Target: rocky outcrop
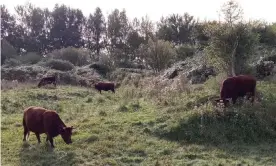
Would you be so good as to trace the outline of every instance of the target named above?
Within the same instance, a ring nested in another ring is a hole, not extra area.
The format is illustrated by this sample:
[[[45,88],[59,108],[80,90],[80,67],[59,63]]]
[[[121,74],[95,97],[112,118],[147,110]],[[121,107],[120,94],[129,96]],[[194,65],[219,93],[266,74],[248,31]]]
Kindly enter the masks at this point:
[[[274,69],[276,65],[275,64],[273,61],[266,61],[262,59],[260,59],[256,64],[255,68],[256,66],[257,77],[262,78],[273,74],[275,70],[276,69]]]
[[[195,56],[191,58],[187,58],[187,60],[176,63],[171,67],[164,71],[164,74],[161,76],[165,79],[172,79],[176,78],[180,75],[184,75],[189,81],[192,84],[197,84],[205,82],[208,78],[210,76],[215,76],[216,74],[214,67],[210,66],[207,66],[204,62],[204,56],[202,55],[195,55]]]

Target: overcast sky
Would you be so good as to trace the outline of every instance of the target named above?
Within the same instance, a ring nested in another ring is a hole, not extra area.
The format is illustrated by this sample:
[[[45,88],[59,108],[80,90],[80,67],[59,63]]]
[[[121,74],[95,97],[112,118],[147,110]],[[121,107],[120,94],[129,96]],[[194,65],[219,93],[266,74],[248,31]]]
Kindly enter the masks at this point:
[[[52,10],[56,3],[60,4],[64,4],[71,7],[81,9],[86,16],[90,13],[93,13],[96,7],[100,7],[105,15],[110,12],[116,8],[121,9],[126,8],[127,16],[131,18],[137,17],[140,18],[146,14],[154,21],[158,21],[162,15],[167,16],[168,14],[177,13],[182,14],[187,11],[191,15],[192,15],[201,20],[207,19],[208,20],[218,20],[219,17],[217,11],[219,11],[222,4],[228,0],[6,0],[2,0],[2,5],[4,1],[4,3],[11,12],[14,12],[14,6],[21,4],[25,4],[26,2],[30,2],[36,6],[43,7],[47,7]],[[276,22],[276,0],[237,0],[242,7],[244,11],[244,17],[246,20],[253,19],[258,19],[263,20],[269,22]]]

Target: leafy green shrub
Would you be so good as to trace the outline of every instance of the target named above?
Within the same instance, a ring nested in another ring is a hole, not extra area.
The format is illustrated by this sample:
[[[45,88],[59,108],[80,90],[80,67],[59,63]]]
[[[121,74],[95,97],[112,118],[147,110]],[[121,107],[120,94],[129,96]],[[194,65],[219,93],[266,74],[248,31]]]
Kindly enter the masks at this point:
[[[142,56],[147,58],[148,65],[156,72],[160,72],[162,70],[166,68],[175,60],[176,54],[176,53],[173,47],[172,43],[168,42],[169,41],[160,40],[154,41],[150,39],[147,45],[142,44],[139,48],[138,52]]]
[[[18,61],[19,60],[24,64],[35,64],[39,62],[42,58],[42,56],[34,52],[29,52],[24,55],[18,57]]]
[[[189,57],[193,56],[196,50],[194,46],[186,44],[182,44],[184,45],[181,45],[177,47],[176,46],[177,59],[182,60],[187,59],[185,58]]]
[[[16,49],[7,41],[4,39],[2,40],[1,41],[1,64],[3,64],[6,62],[4,61],[11,58],[15,58],[17,55]]]
[[[94,63],[89,66],[89,67],[94,69],[99,73],[105,76],[110,70],[108,66],[103,64],[98,63]]]
[[[84,49],[80,49],[71,47],[66,47],[68,48],[59,49],[61,50],[56,50],[49,54],[48,56],[53,57],[51,58],[66,60],[70,62],[76,66],[80,66],[87,65],[89,62],[89,56],[90,52]]]
[[[34,65],[30,66],[22,66],[10,68],[2,68],[1,71],[2,69],[1,73],[2,79],[11,80],[17,80],[21,82],[33,80],[35,80],[38,74],[43,74],[47,72],[48,71],[44,68],[40,66]]]
[[[4,64],[3,67],[13,67],[21,65],[21,63],[18,59],[12,58],[8,59],[7,59]]]
[[[40,65],[51,68],[52,69],[63,71],[68,71],[74,69],[74,65],[68,61],[59,59],[50,59],[45,62],[41,62]]]

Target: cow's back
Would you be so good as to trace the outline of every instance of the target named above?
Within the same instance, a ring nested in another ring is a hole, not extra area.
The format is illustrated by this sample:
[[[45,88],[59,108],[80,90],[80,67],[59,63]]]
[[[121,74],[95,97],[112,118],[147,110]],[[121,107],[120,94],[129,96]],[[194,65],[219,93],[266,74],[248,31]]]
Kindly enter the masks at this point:
[[[45,132],[44,130],[43,117],[43,113],[47,111],[47,110],[41,107],[39,107],[31,106],[24,110],[23,120],[25,124],[28,129],[29,130],[33,132],[39,133],[43,133]]]
[[[98,89],[105,90],[109,90],[114,89],[115,86],[114,83],[104,82],[100,82],[96,84],[95,88]]]
[[[240,97],[241,95],[245,95],[248,91],[249,92],[253,93],[255,91],[256,85],[256,79],[253,77],[252,76],[240,75],[237,79],[238,86],[239,92]]]
[[[228,78],[223,82],[221,90],[221,98],[228,98],[242,96],[246,95],[246,93],[255,91],[256,84],[256,80],[254,77],[245,75],[241,75],[237,76]]]

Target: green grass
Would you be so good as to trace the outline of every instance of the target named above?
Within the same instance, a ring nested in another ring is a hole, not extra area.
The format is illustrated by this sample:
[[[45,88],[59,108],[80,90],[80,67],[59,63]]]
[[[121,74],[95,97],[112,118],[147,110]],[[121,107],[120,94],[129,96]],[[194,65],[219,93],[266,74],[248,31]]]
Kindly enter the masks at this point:
[[[91,89],[68,86],[60,86],[56,89],[20,88],[2,91],[1,147],[2,155],[1,164],[14,166],[19,165],[57,165],[61,166],[76,165],[267,165],[275,165],[276,161],[276,101],[276,84],[263,82],[258,84],[258,89],[263,95],[262,102],[253,106],[247,103],[242,106],[238,105],[227,109],[228,114],[222,115],[217,112],[207,99],[217,95],[217,90],[211,90],[207,88],[199,88],[193,92],[187,93],[179,93],[155,94],[131,87],[119,88],[115,94],[108,92],[99,93]],[[49,144],[45,143],[45,134],[42,135],[42,143],[38,144],[35,135],[31,132],[28,143],[22,143],[23,136],[22,117],[24,108],[33,105],[57,110],[65,124],[77,127],[72,136],[72,144],[66,145],[59,135],[54,140],[56,149],[51,149]]]

